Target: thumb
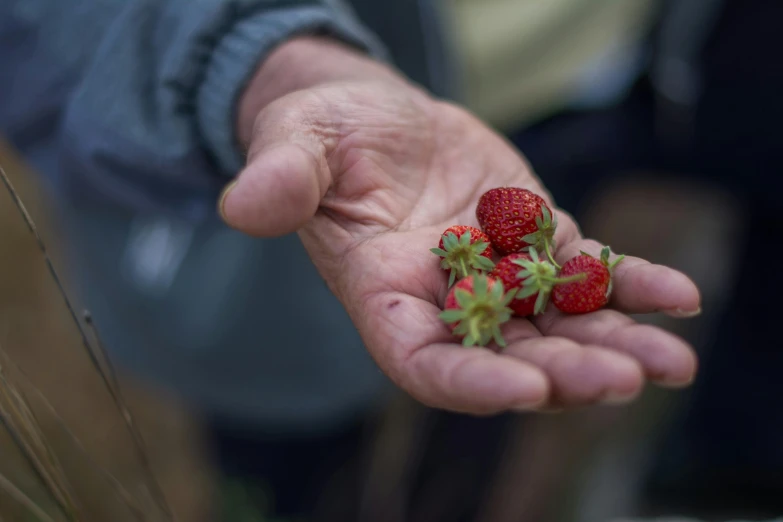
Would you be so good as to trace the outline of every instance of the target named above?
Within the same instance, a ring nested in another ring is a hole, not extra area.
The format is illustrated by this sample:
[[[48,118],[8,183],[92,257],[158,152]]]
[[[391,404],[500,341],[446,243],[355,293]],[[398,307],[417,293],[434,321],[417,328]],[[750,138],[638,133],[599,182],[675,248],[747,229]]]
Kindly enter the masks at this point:
[[[219,202],[219,210],[222,218],[231,227],[253,236],[272,237],[293,233],[308,223],[314,215],[331,182],[331,175],[326,158],[326,145],[322,139],[325,117],[313,118],[319,112],[325,112],[323,108],[307,106],[306,115],[301,103],[284,98],[267,107],[259,116],[256,122],[246,165],[235,181],[225,188]]]

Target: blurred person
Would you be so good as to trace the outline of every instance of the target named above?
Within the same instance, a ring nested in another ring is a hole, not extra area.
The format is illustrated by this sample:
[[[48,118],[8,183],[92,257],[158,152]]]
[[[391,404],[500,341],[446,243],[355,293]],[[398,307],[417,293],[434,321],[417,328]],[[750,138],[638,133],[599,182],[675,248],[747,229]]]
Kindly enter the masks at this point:
[[[630,171],[654,172],[658,179],[698,180],[731,193],[734,203],[726,211],[739,226],[739,242],[726,241],[723,249],[711,255],[732,259],[737,269],[722,287],[724,306],[711,311],[715,321],[697,341],[701,374],[664,436],[654,445],[655,455],[641,495],[641,513],[653,516],[680,514],[710,520],[779,516],[783,511],[783,447],[779,435],[783,420],[778,398],[779,376],[783,368],[783,352],[776,326],[783,308],[777,297],[783,290],[781,279],[758,274],[765,258],[762,243],[783,233],[780,207],[783,109],[783,64],[778,57],[783,46],[783,3],[763,0],[675,0],[663,3],[659,21],[644,46],[648,64],[618,103],[586,110],[570,109],[511,136],[548,184],[559,204],[579,217],[599,190]]]
[[[695,285],[682,273],[630,257],[618,267],[613,307],[588,317],[563,317],[553,310],[535,321],[517,320],[506,330],[510,345],[503,353],[459,348],[436,316],[447,289],[428,250],[447,225],[474,222],[473,209],[480,194],[493,186],[517,185],[548,194],[522,156],[479,118],[447,99],[460,97],[455,62],[441,15],[429,1],[358,2],[352,7],[337,1],[185,0],[86,1],[12,0],[0,4],[0,129],[43,175],[56,199],[72,257],[71,267],[113,358],[123,369],[176,390],[208,421],[224,472],[232,476],[256,476],[271,482],[275,511],[285,515],[309,511],[328,478],[351,457],[362,435],[361,418],[381,401],[392,382],[427,406],[463,414],[482,415],[634,400],[646,379],[670,387],[688,386],[694,378],[696,362],[688,343],[655,327],[637,324],[625,314],[663,311],[682,318],[698,314],[701,299]],[[582,238],[575,222],[560,210],[560,261],[582,250],[597,252],[600,244]]]
[[[704,35],[689,42],[687,34],[673,35],[677,23],[687,26],[688,12],[672,3],[672,23],[658,40],[656,74],[651,78],[657,100],[653,104],[662,163],[729,190],[737,201],[732,213],[741,225],[739,240],[718,254],[733,257],[737,270],[727,285],[726,306],[719,310],[710,334],[699,344],[704,357],[704,373],[669,434],[656,449],[663,455],[652,472],[647,488],[654,513],[676,511],[706,517],[779,517],[783,510],[783,445],[777,435],[783,428],[783,412],[779,404],[779,377],[783,369],[783,347],[776,326],[783,311],[779,296],[783,291],[783,283],[777,276],[762,284],[758,279],[758,268],[767,256],[759,245],[783,233],[779,196],[783,187],[783,155],[781,122],[783,118],[783,64],[781,60],[783,3],[763,0],[722,0],[717,7],[707,2],[696,2],[706,27],[690,26],[692,32]],[[690,73],[683,82],[679,71],[667,71],[679,62],[685,62]],[[687,459],[687,467],[677,461]]]

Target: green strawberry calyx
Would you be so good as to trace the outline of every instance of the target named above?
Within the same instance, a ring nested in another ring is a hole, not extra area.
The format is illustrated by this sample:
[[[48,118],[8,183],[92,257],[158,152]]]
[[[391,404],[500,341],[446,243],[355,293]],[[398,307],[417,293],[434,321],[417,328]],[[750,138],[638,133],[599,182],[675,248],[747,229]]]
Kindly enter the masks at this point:
[[[607,268],[610,274],[610,278],[605,295],[608,302],[613,290],[614,274],[614,268],[618,265],[625,259],[625,255],[620,255],[615,258],[615,260],[610,262],[611,250],[610,246],[604,246],[601,251],[600,258],[601,263]],[[581,254],[590,257],[594,257],[584,251],[580,251]]]
[[[558,277],[558,270],[555,265],[546,260],[541,260],[535,247],[531,247],[528,252],[532,260],[524,259],[517,259],[512,262],[523,268],[517,274],[517,278],[525,280],[516,295],[516,299],[523,299],[537,294],[534,309],[534,315],[539,315],[545,311],[552,291],[556,285],[580,281],[585,279],[588,275],[584,273],[562,278]]]
[[[485,346],[494,340],[498,346],[505,347],[506,343],[500,331],[500,326],[511,319],[513,312],[508,306],[514,297],[516,290],[505,292],[503,284],[498,280],[490,290],[489,281],[485,275],[474,275],[473,292],[458,287],[453,291],[459,308],[445,310],[438,316],[447,324],[457,324],[453,331],[454,335],[463,336],[462,346]]]
[[[451,287],[457,279],[462,279],[474,273],[491,271],[494,267],[492,260],[482,255],[489,245],[487,241],[478,241],[471,243],[471,231],[466,231],[458,238],[453,232],[449,232],[443,236],[443,248],[433,248],[429,250],[443,259],[440,265],[442,269],[449,270],[449,279],[448,286]]]
[[[545,252],[550,263],[559,270],[562,267],[554,260],[553,251],[556,248],[554,236],[557,228],[557,217],[553,215],[547,205],[541,204],[542,216],[536,216],[537,231],[523,237],[521,240],[528,244],[527,250],[534,248],[540,252]]]

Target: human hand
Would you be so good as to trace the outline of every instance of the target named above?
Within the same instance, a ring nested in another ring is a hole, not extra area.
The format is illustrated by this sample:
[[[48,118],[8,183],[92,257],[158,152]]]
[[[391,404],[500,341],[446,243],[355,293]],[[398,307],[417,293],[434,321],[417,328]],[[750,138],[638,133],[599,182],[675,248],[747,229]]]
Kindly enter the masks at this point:
[[[221,198],[221,212],[228,225],[257,237],[272,237],[297,231],[316,267],[347,310],[375,361],[396,384],[426,405],[462,412],[488,414],[510,409],[524,410],[632,400],[640,391],[646,379],[677,388],[693,380],[697,362],[689,346],[677,337],[654,326],[638,324],[625,314],[663,311],[682,316],[698,313],[700,293],[685,274],[629,256],[615,269],[615,286],[610,307],[591,314],[566,317],[551,306],[546,313],[532,320],[516,318],[502,327],[508,346],[502,350],[462,347],[438,317],[447,292],[447,280],[430,248],[436,245],[442,231],[454,224],[476,225],[475,208],[480,194],[496,186],[526,187],[553,203],[522,157],[500,137],[465,110],[437,100],[373,63],[366,78],[354,72],[344,81],[331,72],[326,80],[262,102],[260,111],[248,111],[256,117],[240,117],[240,134],[249,144],[247,166]],[[582,237],[571,217],[557,209],[557,259],[561,263],[583,250],[597,256],[602,245]],[[365,59],[348,53],[352,71]]]

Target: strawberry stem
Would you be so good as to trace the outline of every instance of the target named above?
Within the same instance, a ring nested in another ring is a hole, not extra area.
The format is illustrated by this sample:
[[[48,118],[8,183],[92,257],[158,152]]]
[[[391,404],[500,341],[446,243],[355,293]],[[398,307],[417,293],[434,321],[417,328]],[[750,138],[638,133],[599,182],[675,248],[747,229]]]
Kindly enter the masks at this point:
[[[625,255],[619,255],[612,263],[607,266],[610,271],[614,269],[625,257]]]
[[[545,252],[549,260],[557,269],[558,270],[562,269],[562,268],[557,262],[554,258],[551,249],[549,240],[545,240],[544,242],[545,248]]]
[[[466,278],[468,274],[468,270],[465,262],[465,258],[464,257],[460,257],[460,259],[459,259],[462,272],[461,276]]]
[[[565,284],[573,282],[581,281],[587,278],[587,274],[585,273],[575,274],[575,275],[563,278],[547,278],[548,281],[554,284]]]

